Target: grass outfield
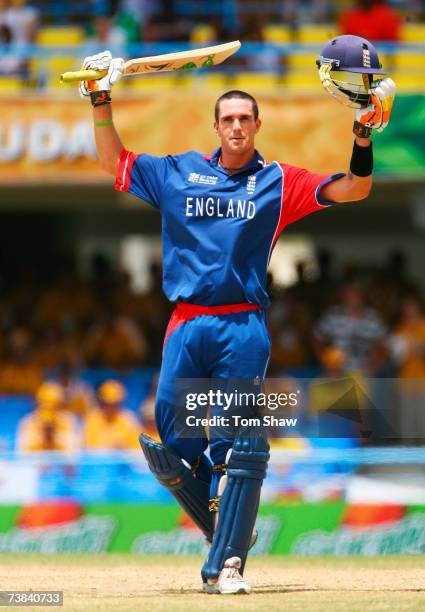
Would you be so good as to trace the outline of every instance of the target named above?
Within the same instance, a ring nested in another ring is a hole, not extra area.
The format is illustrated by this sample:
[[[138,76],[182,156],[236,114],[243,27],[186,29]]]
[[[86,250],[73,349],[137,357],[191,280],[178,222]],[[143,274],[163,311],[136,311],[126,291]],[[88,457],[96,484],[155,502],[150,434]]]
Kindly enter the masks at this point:
[[[120,611],[137,612],[152,609],[156,612],[198,612],[216,610],[273,611],[278,610],[312,612],[366,612],[371,609],[395,612],[425,610],[425,557],[339,558],[293,558],[275,557],[253,558],[247,566],[246,575],[255,591],[249,596],[213,596],[200,593],[199,568],[202,560],[194,557],[155,557],[143,558],[132,555],[103,554],[99,555],[74,555],[0,554],[0,590],[64,590],[64,609],[72,611]],[[26,607],[25,610],[38,610],[47,608]]]

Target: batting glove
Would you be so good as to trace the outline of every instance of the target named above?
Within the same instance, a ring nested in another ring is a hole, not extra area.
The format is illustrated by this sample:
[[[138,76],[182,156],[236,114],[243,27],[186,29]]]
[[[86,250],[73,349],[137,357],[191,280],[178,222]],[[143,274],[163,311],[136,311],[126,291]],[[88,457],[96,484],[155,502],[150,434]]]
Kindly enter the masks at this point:
[[[373,129],[382,132],[388,124],[392,109],[396,90],[396,86],[394,82],[391,78],[386,78],[376,82],[373,87],[368,92],[370,96],[370,101],[369,105],[356,111],[356,117],[353,128],[354,135],[361,137],[369,137]]]
[[[108,69],[108,73],[103,77],[97,80],[81,81],[79,85],[80,96],[83,97],[89,96],[93,93],[103,91],[109,92],[114,84],[120,80],[122,76],[124,68],[124,60],[121,58],[112,58],[110,51],[105,51],[85,58],[83,62],[82,69],[91,69],[101,71]]]

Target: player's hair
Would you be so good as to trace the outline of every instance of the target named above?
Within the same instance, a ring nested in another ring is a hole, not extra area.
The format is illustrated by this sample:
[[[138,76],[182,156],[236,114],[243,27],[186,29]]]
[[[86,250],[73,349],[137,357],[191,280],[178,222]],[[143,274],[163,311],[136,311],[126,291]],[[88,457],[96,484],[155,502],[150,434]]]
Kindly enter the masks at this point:
[[[255,98],[249,94],[243,91],[239,90],[230,90],[219,97],[216,102],[214,111],[215,119],[218,123],[219,117],[220,105],[221,101],[225,100],[234,99],[243,99],[251,101],[254,115],[254,119],[257,120],[259,116],[258,104]]]

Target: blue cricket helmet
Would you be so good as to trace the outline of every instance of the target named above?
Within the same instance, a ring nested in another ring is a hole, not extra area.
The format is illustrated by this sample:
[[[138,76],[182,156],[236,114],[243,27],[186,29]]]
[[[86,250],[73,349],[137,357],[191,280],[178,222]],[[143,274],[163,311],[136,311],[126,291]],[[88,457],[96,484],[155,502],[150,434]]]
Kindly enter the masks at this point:
[[[376,49],[369,41],[361,37],[352,35],[342,35],[334,38],[325,44],[316,62],[323,87],[342,104],[356,108],[367,106],[370,101],[370,91],[376,84],[373,79],[374,75],[383,75],[387,74],[382,68]]]
[[[383,71],[377,52],[373,44],[365,38],[353,35],[342,35],[334,38],[325,44],[316,63],[319,66],[326,62],[332,64],[332,70],[338,70],[356,73],[384,75],[388,72]]]

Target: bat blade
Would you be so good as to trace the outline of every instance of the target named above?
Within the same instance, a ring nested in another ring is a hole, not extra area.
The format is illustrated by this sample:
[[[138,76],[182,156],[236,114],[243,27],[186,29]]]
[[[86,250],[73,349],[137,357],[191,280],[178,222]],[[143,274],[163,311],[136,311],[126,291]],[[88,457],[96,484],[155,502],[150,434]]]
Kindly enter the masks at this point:
[[[217,65],[223,62],[229,57],[238,51],[241,46],[240,41],[233,41],[233,42],[192,50],[134,59],[125,62],[123,76],[133,76],[141,74],[189,70]],[[69,72],[62,74],[60,78],[61,82],[73,82],[83,80],[98,79],[104,77],[107,71],[82,70],[75,72]]]

